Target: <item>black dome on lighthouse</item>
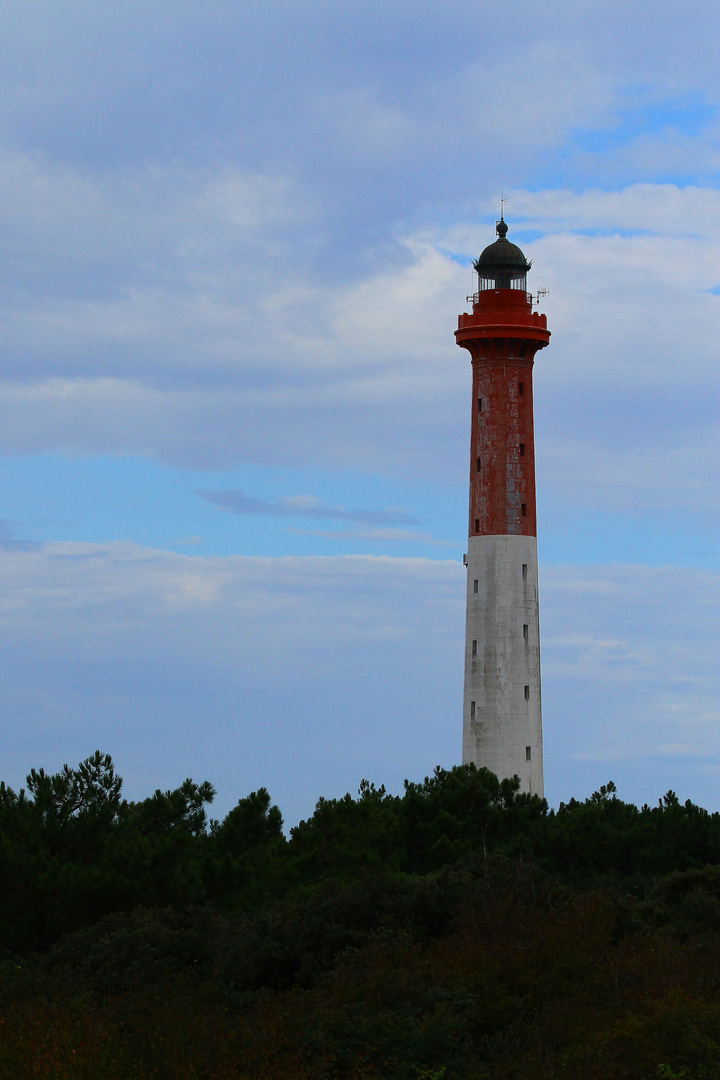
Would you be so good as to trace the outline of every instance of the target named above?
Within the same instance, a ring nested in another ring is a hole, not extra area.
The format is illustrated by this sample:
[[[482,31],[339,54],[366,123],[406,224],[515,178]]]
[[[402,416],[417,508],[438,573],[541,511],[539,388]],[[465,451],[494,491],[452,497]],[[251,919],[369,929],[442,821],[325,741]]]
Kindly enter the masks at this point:
[[[473,265],[475,269],[481,277],[489,276],[488,272],[497,271],[510,272],[512,276],[523,275],[530,269],[531,265],[520,248],[506,239],[508,228],[502,217],[495,228],[499,239],[486,247]]]

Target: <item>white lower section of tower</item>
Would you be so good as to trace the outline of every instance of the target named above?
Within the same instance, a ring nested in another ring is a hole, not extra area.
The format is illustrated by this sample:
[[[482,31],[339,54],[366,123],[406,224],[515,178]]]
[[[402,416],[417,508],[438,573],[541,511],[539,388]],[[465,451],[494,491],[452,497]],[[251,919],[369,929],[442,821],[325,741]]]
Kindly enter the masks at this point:
[[[519,775],[522,791],[543,796],[543,776],[537,547],[535,537],[507,535],[490,535],[469,537],[467,560],[467,602],[462,762],[487,767],[501,779]]]

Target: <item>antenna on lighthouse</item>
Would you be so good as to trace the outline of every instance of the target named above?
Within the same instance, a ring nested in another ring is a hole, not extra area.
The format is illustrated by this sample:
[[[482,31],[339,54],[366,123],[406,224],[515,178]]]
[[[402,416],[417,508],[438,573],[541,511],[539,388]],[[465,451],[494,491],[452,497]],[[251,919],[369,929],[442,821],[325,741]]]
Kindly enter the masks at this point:
[[[504,221],[504,205],[506,201],[504,195],[505,194],[501,194],[501,216],[499,220],[500,221],[496,221],[496,227],[500,222]]]

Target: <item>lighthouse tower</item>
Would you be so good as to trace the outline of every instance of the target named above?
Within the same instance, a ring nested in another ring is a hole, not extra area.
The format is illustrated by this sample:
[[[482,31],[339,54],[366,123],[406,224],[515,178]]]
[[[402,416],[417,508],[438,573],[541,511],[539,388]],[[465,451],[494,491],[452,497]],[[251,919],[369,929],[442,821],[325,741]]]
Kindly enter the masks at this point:
[[[502,217],[496,226],[497,240],[487,247],[474,264],[478,277],[478,291],[472,298],[472,313],[459,315],[456,341],[471,354],[473,372],[468,550],[463,735],[463,762],[485,766],[500,778],[520,776],[521,790],[543,796],[543,773],[532,373],[535,353],[549,343],[546,316],[532,312],[532,296],[526,290],[526,276],[531,266],[520,248],[507,240],[508,227]]]

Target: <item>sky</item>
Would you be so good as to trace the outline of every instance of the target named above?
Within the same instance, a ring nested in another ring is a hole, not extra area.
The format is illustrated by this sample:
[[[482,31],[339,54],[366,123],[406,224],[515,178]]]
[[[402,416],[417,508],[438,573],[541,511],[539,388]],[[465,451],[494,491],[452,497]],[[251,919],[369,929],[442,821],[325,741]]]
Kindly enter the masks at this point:
[[[668,788],[713,810],[720,810],[720,713],[718,709],[718,321],[720,314],[720,24],[715,3],[504,2],[304,2],[0,0],[0,777],[18,789],[30,767],[72,765],[98,748],[112,754],[130,799],[178,785],[187,776],[215,784],[217,817],[257,786],[267,786],[290,826],[311,813],[316,800],[355,791],[364,776],[392,790],[460,760],[471,364],[452,336],[473,284],[471,262],[493,238],[502,194],[511,238],[534,263],[528,286],[542,288],[552,343],[536,357],[534,374],[546,796],[553,807],[613,779],[626,800],[654,803]]]

